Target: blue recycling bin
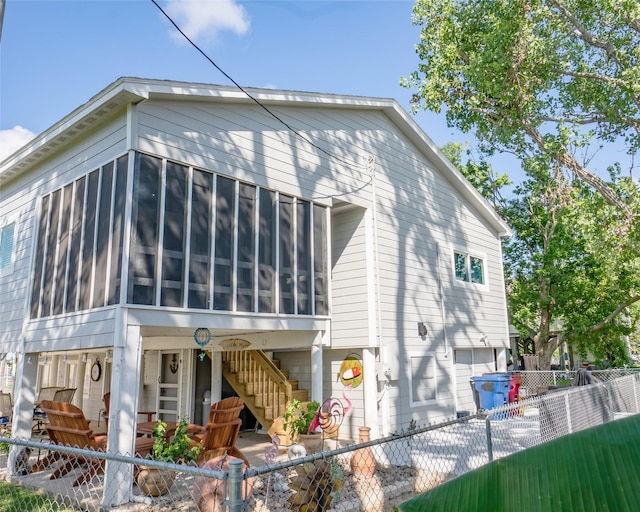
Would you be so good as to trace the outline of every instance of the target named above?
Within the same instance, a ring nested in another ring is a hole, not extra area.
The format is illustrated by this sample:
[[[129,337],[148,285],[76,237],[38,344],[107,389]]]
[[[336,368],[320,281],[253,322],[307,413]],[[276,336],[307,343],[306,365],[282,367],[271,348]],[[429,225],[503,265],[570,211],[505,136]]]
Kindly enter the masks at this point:
[[[480,409],[489,410],[505,405],[509,403],[509,392],[511,385],[511,375],[504,373],[496,373],[470,377],[479,396],[480,404]],[[503,419],[507,417],[506,413],[490,415],[490,419]]]

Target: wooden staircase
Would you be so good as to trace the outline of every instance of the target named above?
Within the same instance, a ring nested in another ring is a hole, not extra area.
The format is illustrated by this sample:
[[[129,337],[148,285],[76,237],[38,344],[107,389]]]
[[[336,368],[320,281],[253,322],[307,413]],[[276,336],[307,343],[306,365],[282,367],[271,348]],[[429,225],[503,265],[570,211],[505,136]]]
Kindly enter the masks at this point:
[[[279,361],[270,359],[260,350],[223,351],[222,358],[222,371],[223,375],[254,416],[271,437],[277,434],[285,444],[282,427],[284,414],[288,403],[295,399],[305,402],[309,400],[309,390],[298,390],[298,381],[289,379],[288,370],[280,370]]]

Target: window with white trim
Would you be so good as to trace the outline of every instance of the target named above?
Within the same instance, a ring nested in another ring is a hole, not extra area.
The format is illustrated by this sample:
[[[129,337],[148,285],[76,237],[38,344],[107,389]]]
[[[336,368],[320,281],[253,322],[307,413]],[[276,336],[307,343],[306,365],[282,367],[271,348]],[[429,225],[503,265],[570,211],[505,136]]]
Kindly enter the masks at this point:
[[[486,284],[485,267],[484,257],[459,251],[454,251],[453,256],[454,271],[455,279],[458,281],[482,285]]]
[[[429,402],[435,401],[437,397],[437,389],[436,366],[435,354],[431,353],[409,355],[410,369],[411,369],[410,378],[411,379],[410,386],[410,400],[412,405],[423,404]]]
[[[16,222],[12,222],[4,226],[0,227],[0,273],[11,272],[12,268],[13,260],[14,239]]]

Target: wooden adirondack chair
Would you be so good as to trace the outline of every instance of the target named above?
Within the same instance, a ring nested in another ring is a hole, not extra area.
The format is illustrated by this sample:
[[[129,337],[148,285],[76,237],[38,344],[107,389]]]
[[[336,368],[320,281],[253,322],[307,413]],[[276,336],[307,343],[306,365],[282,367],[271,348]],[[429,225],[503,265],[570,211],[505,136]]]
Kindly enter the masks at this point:
[[[224,423],[233,421],[239,418],[241,412],[244,408],[244,403],[240,397],[235,396],[233,397],[229,397],[212,404],[209,413],[207,424],[214,423]]]
[[[42,409],[41,405],[42,401],[49,400],[59,402],[71,402],[76,392],[76,388],[45,387],[46,388],[41,388],[34,412],[34,418],[35,424],[33,428],[34,432],[41,434],[44,427],[48,420],[45,413]]]
[[[110,409],[110,396],[111,392],[108,392],[103,395],[103,402],[105,406],[101,413],[101,417],[104,418],[105,426],[108,430],[109,413]],[[138,411],[138,415],[146,415],[147,418],[146,421],[151,423],[153,415],[156,415],[156,411]]]
[[[47,415],[49,422],[46,427],[52,444],[75,447],[97,451],[103,451],[106,446],[106,436],[95,437],[82,410],[70,403],[44,400],[40,406]],[[73,483],[73,487],[90,482],[93,477],[103,472],[104,468],[104,459],[64,455],[65,463],[54,471],[50,478],[55,479],[63,476],[83,462],[89,466]],[[136,453],[140,456],[145,456],[150,452],[153,445],[153,439],[136,439]],[[60,457],[58,452],[53,451],[46,459],[33,466],[32,471],[42,470]]]
[[[242,459],[248,467],[250,464],[248,460],[236,446],[236,442],[242,422],[242,420],[238,418],[232,421],[221,423],[210,423],[206,426],[202,435],[202,440],[198,443],[203,449],[200,454],[198,462],[201,464],[214,457],[227,454]]]
[[[68,402],[68,403],[72,402],[74,396],[77,388],[63,388],[55,391],[52,401],[63,402]]]
[[[11,425],[13,410],[13,406],[11,397],[10,393],[0,392],[0,433],[9,432],[11,431]]]
[[[244,407],[244,404],[241,398],[233,396],[219,401],[211,405],[207,421],[207,425],[211,424],[232,422],[239,418],[240,414]],[[201,432],[193,435],[192,437],[198,441],[203,441],[205,434],[206,427],[205,426]]]

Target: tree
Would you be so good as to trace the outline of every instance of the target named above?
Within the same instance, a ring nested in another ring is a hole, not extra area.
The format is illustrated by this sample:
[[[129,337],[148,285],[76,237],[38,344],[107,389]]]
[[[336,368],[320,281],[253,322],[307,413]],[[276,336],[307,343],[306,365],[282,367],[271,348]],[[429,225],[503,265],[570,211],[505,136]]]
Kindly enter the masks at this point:
[[[473,130],[489,150],[506,150],[514,153],[523,160],[544,156],[597,190],[607,202],[621,211],[628,225],[637,221],[627,198],[576,158],[576,151],[594,141],[598,145],[616,142],[633,158],[640,146],[640,3],[636,0],[601,0],[597,2],[573,0],[417,0],[413,12],[414,24],[422,27],[416,51],[421,61],[417,69],[400,83],[417,91],[412,100],[414,110],[422,108],[438,112],[445,106],[449,125],[465,131]]]
[[[636,225],[630,230],[616,207],[611,205],[599,194],[579,180],[570,180],[552,159],[540,157],[526,161],[528,179],[514,189],[512,199],[500,201],[496,206],[514,230],[514,236],[503,243],[505,278],[511,321],[520,331],[522,336],[533,339],[541,368],[549,368],[552,355],[561,341],[567,341],[575,349],[584,354],[589,353],[612,364],[621,364],[627,361],[626,337],[636,331],[640,299],[640,231]],[[488,200],[501,196],[499,188],[506,184],[486,163],[462,162],[462,145],[450,144],[442,149]],[[633,211],[640,211],[638,184],[612,169],[607,185],[629,204]]]

